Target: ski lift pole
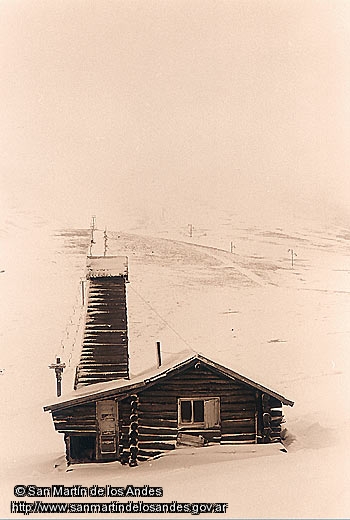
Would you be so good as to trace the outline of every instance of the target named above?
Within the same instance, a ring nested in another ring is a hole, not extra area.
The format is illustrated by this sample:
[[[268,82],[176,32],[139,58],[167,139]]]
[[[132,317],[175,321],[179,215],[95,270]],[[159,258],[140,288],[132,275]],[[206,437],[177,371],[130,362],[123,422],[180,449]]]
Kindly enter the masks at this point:
[[[89,256],[92,256],[92,246],[96,243],[94,239],[94,232],[96,228],[95,226],[96,222],[96,216],[92,216],[91,229],[91,233],[90,248],[90,252]]]
[[[49,369],[55,369],[56,381],[57,397],[60,397],[62,392],[61,393],[62,387],[61,389],[62,375],[63,371],[66,366],[66,364],[65,363],[61,363],[61,361],[59,357],[56,358],[56,363],[51,363],[53,364],[49,365]]]
[[[104,234],[104,256],[106,256],[108,248],[107,241],[108,241],[107,230],[105,227]]]
[[[295,249],[290,249],[292,248],[288,249],[288,252],[292,253],[291,254],[291,264],[293,268],[294,265],[294,259],[297,255],[294,250]]]

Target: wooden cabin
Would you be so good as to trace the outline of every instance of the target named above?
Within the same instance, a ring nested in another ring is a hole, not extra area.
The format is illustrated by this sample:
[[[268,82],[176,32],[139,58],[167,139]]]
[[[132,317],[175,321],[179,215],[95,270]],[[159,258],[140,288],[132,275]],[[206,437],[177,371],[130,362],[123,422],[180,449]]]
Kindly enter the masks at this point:
[[[226,444],[279,442],[281,438],[282,405],[293,406],[293,402],[279,394],[199,354],[192,355],[172,364],[153,369],[133,378],[129,378],[125,281],[127,281],[127,264],[117,256],[114,261],[102,258],[88,259],[88,277],[89,281],[85,336],[72,395],[44,408],[51,413],[56,430],[64,435],[68,463],[118,460],[124,464],[136,465],[138,461],[145,460],[174,449],[181,444],[203,445],[210,443]]]

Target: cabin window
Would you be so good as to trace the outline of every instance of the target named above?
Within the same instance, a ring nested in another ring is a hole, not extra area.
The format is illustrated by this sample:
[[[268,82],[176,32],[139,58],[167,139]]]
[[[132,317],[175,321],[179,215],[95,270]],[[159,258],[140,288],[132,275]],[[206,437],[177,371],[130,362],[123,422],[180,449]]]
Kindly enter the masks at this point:
[[[178,422],[180,427],[191,426],[201,426],[207,428],[209,428],[220,425],[220,399],[216,397],[214,398],[208,398],[202,399],[192,398],[194,399],[186,398],[180,398],[178,401]]]

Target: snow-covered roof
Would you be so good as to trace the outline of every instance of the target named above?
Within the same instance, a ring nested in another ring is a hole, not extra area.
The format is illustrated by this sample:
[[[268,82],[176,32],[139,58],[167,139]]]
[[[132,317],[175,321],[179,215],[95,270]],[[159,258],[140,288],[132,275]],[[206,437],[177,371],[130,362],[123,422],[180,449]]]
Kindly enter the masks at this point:
[[[154,368],[128,380],[124,379],[104,383],[92,384],[87,387],[83,387],[75,391],[67,398],[63,399],[59,399],[54,403],[44,407],[44,411],[51,411],[75,405],[82,404],[97,399],[105,398],[111,395],[127,394],[133,391],[139,391],[156,383],[158,380],[169,376],[176,371],[183,370],[196,363],[201,362],[232,379],[238,380],[266,393],[278,399],[285,405],[293,406],[294,402],[287,399],[276,392],[267,388],[260,384],[232,370],[217,363],[198,353],[186,357],[181,360],[164,365],[158,368]]]
[[[87,259],[87,277],[90,278],[105,277],[122,276],[127,279],[128,275],[128,258],[125,256],[89,256]]]

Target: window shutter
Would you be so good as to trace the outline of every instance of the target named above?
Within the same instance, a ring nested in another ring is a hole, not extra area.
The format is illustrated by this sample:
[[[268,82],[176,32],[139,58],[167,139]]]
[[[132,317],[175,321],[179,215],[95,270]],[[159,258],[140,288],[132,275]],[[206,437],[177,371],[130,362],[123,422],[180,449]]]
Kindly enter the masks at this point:
[[[208,399],[204,401],[204,418],[205,426],[206,428],[210,428],[219,425],[220,409],[220,403],[218,398],[211,398],[213,399]]]

